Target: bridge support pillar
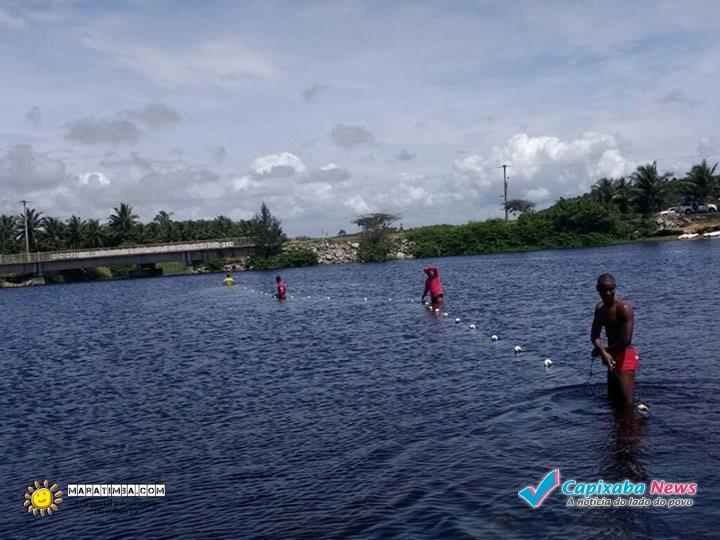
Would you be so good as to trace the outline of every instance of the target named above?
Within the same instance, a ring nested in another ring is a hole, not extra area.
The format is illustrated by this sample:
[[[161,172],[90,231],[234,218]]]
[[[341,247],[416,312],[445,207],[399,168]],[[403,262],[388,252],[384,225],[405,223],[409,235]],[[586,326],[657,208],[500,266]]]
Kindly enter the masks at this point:
[[[42,266],[39,262],[35,264],[35,271],[31,277],[31,281],[33,285],[45,285],[46,283],[43,273]]]
[[[188,252],[183,252],[183,262],[185,266],[184,273],[187,274],[197,274],[197,263],[192,261]]]

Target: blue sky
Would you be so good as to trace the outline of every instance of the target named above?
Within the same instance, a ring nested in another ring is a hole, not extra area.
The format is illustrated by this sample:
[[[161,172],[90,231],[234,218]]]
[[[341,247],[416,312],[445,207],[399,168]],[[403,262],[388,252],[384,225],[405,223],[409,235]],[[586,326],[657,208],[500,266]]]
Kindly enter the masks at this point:
[[[720,159],[718,109],[720,44],[716,27],[720,6],[715,2],[583,2],[559,1],[537,2],[134,2],[0,2],[0,186],[0,213],[17,212],[21,197],[49,215],[106,217],[121,201],[130,202],[145,220],[165,208],[178,218],[249,217],[265,199],[292,235],[350,230],[353,216],[370,210],[402,213],[404,226],[444,222],[458,223],[500,215],[501,163],[510,163],[510,196],[533,199],[540,207],[587,190],[598,177],[628,174],[640,163],[656,159],[662,169],[680,174],[701,158]]]

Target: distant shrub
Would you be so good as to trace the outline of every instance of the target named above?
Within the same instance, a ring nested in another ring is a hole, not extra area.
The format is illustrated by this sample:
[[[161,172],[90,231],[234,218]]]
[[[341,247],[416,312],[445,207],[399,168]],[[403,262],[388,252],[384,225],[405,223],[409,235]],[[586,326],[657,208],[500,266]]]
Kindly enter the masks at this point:
[[[92,271],[97,279],[111,279],[114,275],[109,267],[100,266],[102,267],[95,267]]]
[[[313,251],[304,249],[293,249],[270,256],[255,256],[250,259],[249,263],[249,267],[254,270],[272,270],[284,268],[313,266],[318,264],[317,256]]]
[[[220,257],[213,257],[207,259],[203,261],[203,265],[208,271],[213,272],[221,272],[226,263],[225,259]]]

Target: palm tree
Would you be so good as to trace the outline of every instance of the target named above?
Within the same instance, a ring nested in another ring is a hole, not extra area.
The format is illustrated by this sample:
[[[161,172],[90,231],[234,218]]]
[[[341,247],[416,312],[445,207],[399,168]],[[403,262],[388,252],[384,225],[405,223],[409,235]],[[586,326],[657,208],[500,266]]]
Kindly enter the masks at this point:
[[[89,219],[84,228],[84,239],[85,237],[84,245],[88,248],[97,248],[105,246],[106,239],[105,226],[100,223],[98,219]]]
[[[79,248],[83,246],[85,242],[85,228],[86,222],[77,216],[73,215],[67,222],[67,239],[68,247],[75,248]]]
[[[700,164],[693,166],[684,179],[685,195],[695,200],[702,202],[714,199],[720,195],[720,178],[714,173],[719,163],[717,163],[710,168],[704,158]]]
[[[212,233],[215,238],[225,238],[232,237],[234,232],[234,224],[233,220],[225,216],[221,215],[213,220],[212,227]]]
[[[51,217],[46,217],[42,219],[42,226],[43,230],[40,237],[41,239],[39,243],[42,251],[58,251],[64,249],[66,246],[66,226],[62,221],[57,218]]]
[[[613,202],[621,213],[626,214],[629,212],[632,206],[634,196],[632,183],[628,181],[625,177],[618,177],[613,183],[613,191],[612,200]]]
[[[158,234],[158,240],[161,242],[172,242],[176,238],[175,231],[175,225],[171,218],[172,214],[162,210],[154,218],[153,222],[156,223],[159,229]]]
[[[114,234],[116,242],[120,244],[129,240],[134,228],[139,224],[139,217],[133,213],[132,207],[127,203],[122,202],[120,206],[113,209],[114,213],[109,218],[109,227]]]
[[[26,208],[25,213],[19,216],[19,238],[24,244],[25,240],[25,233],[26,229],[29,242],[29,251],[35,251],[37,247],[39,237],[42,231],[41,220],[42,213],[30,208]]]
[[[606,206],[612,204],[615,188],[613,180],[605,177],[603,177],[594,184],[591,189],[591,194],[594,199]]]
[[[647,214],[657,212],[665,202],[668,188],[668,181],[669,173],[659,174],[657,168],[656,162],[640,165],[631,176],[637,196],[638,211]]]
[[[19,247],[17,243],[18,234],[17,221],[14,215],[0,215],[0,253],[13,253],[17,251]]]

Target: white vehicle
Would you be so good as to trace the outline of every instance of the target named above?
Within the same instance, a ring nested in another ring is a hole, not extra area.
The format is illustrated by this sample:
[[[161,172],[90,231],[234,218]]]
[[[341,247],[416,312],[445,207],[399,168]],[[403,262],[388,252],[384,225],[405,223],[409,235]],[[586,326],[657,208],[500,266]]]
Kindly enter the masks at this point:
[[[677,207],[677,212],[687,215],[698,213],[714,213],[718,210],[716,204],[707,204],[695,202],[691,202],[682,204]]]
[[[678,207],[671,207],[666,210],[661,211],[660,214],[661,215],[667,215],[672,214],[679,213],[679,210],[676,208]]]

